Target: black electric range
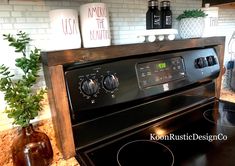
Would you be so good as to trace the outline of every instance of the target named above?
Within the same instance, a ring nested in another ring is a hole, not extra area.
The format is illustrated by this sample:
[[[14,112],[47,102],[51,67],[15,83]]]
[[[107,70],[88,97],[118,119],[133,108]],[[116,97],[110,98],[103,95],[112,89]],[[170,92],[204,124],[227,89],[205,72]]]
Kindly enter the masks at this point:
[[[212,102],[211,104],[191,110],[185,112],[176,116],[171,117],[142,129],[125,136],[119,136],[107,143],[106,141],[84,149],[78,150],[78,153],[80,161],[90,163],[86,165],[95,165],[99,166],[104,165],[113,165],[111,166],[120,165],[130,166],[138,165],[156,165],[165,166],[169,165],[186,166],[218,166],[223,165],[230,166],[234,166],[235,160],[235,125],[234,121],[235,117],[235,109],[231,110],[225,109],[227,106],[230,107],[230,103],[224,102]],[[122,151],[124,147],[133,142],[136,146],[131,147],[125,151]],[[214,109],[214,104],[219,104],[220,109]],[[206,118],[210,119],[212,121],[208,121]],[[230,123],[229,119],[232,119]]]
[[[94,63],[67,65],[65,75],[70,105],[70,111],[74,138],[76,149],[76,157],[80,164],[86,166],[102,166],[106,165],[111,166],[150,166],[154,165],[167,166],[215,166],[220,165],[233,166],[235,162],[235,105],[225,101],[219,101],[215,96],[215,80],[219,74],[220,70],[218,58],[216,53],[213,48],[201,48],[203,49],[189,50],[172,53],[160,54],[149,54],[135,57],[105,61],[101,61]]]

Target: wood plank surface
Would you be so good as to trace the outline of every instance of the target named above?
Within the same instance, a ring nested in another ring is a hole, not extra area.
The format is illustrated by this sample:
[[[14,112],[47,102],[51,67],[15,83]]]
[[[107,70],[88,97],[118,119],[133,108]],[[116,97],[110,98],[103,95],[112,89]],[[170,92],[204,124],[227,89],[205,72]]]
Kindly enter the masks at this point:
[[[69,111],[68,98],[67,96],[65,82],[64,77],[63,66],[61,65],[54,66],[52,67],[48,67],[44,65],[43,67],[46,80],[47,87],[48,89],[48,95],[52,117],[53,125],[55,131],[57,144],[64,158],[67,159],[75,156],[75,147],[73,137],[70,115]]]
[[[215,7],[219,7],[221,9],[235,9],[235,2],[231,2],[233,3],[227,3],[223,4],[213,5]]]
[[[220,96],[221,89],[222,83],[222,78],[225,71],[223,70],[225,70],[224,65],[224,45],[221,44],[221,45],[216,46],[215,49],[218,55],[219,60],[220,64],[220,70],[221,68],[220,74],[216,80],[216,89],[215,94],[216,92],[216,96],[219,100]]]
[[[57,51],[43,52],[42,57],[43,63],[48,66],[62,65],[70,63],[79,62],[84,62],[101,60],[108,59],[124,57],[131,56],[135,56],[145,54],[158,52],[175,51],[193,48],[198,48],[202,47],[213,46],[223,44],[224,40],[224,37],[211,37],[209,38],[203,38],[191,39],[181,40],[169,41],[165,41],[150,43],[131,44],[123,45],[117,45],[105,47],[91,48],[88,49],[84,48],[67,50]]]

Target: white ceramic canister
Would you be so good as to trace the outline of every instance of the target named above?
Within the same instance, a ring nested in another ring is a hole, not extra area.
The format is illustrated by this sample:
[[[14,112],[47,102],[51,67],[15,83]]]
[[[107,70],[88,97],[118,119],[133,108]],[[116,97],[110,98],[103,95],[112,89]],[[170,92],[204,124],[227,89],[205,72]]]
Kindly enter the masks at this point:
[[[208,15],[205,18],[205,26],[203,34],[203,37],[206,37],[217,36],[218,32],[216,31],[218,31],[217,26],[218,28],[218,19],[219,13],[218,15],[219,8],[217,7],[210,7],[209,3],[204,6],[206,7],[201,9]]]
[[[83,47],[87,48],[96,47],[107,46],[111,45],[111,39],[109,21],[109,13],[106,4],[102,3],[86,3],[88,4],[81,5],[80,8],[80,18],[82,37],[83,43]]]
[[[81,48],[81,37],[79,28],[78,15],[78,11],[73,9],[57,9],[55,10],[51,10],[49,13],[50,20],[51,26],[51,46],[50,44],[51,49],[56,50],[72,49],[77,48]]]

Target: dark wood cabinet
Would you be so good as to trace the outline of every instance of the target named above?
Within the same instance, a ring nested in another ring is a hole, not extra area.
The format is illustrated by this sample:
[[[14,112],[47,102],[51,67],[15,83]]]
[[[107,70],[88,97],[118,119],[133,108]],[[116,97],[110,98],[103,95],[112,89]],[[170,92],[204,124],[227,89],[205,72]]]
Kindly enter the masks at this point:
[[[203,8],[206,3],[210,3],[211,6],[217,6],[221,7],[234,8],[235,6],[235,0],[205,0],[201,1],[203,2]]]

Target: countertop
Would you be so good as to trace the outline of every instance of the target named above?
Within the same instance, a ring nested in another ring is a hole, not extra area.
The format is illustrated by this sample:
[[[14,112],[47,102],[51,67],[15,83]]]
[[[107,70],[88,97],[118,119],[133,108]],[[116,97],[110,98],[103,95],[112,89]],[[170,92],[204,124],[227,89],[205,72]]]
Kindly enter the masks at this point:
[[[52,146],[54,155],[53,156],[53,161],[51,165],[52,166],[79,166],[79,164],[74,157],[67,160],[64,160],[61,154],[56,145],[54,129],[53,128],[52,121],[53,120],[49,119],[47,120],[43,120],[36,124],[34,124],[35,130],[37,130],[41,131],[45,133],[49,136]],[[11,145],[14,138],[17,134],[17,128],[0,132],[0,140],[1,138],[0,147],[0,152],[1,150],[0,157],[0,165],[8,166],[12,166],[12,161],[10,145]],[[220,99],[223,100],[229,101],[235,103],[235,93],[231,91],[226,89],[222,89],[221,91],[221,95]]]
[[[38,131],[41,131],[47,134],[50,139],[52,145],[53,151],[53,161],[51,165],[52,166],[79,166],[79,165],[75,158],[71,158],[67,160],[64,160],[61,154],[56,145],[54,129],[53,128],[52,120],[50,119],[46,120],[43,120],[36,124],[34,124],[34,129]],[[10,144],[11,145],[14,138],[17,134],[18,133],[17,128],[12,128],[14,129],[7,130],[0,132],[0,141],[0,165],[3,166],[12,166],[11,148]]]
[[[227,89],[222,89],[220,95],[221,95],[220,98],[222,100],[228,101],[234,103],[235,103],[235,92],[232,91]]]

